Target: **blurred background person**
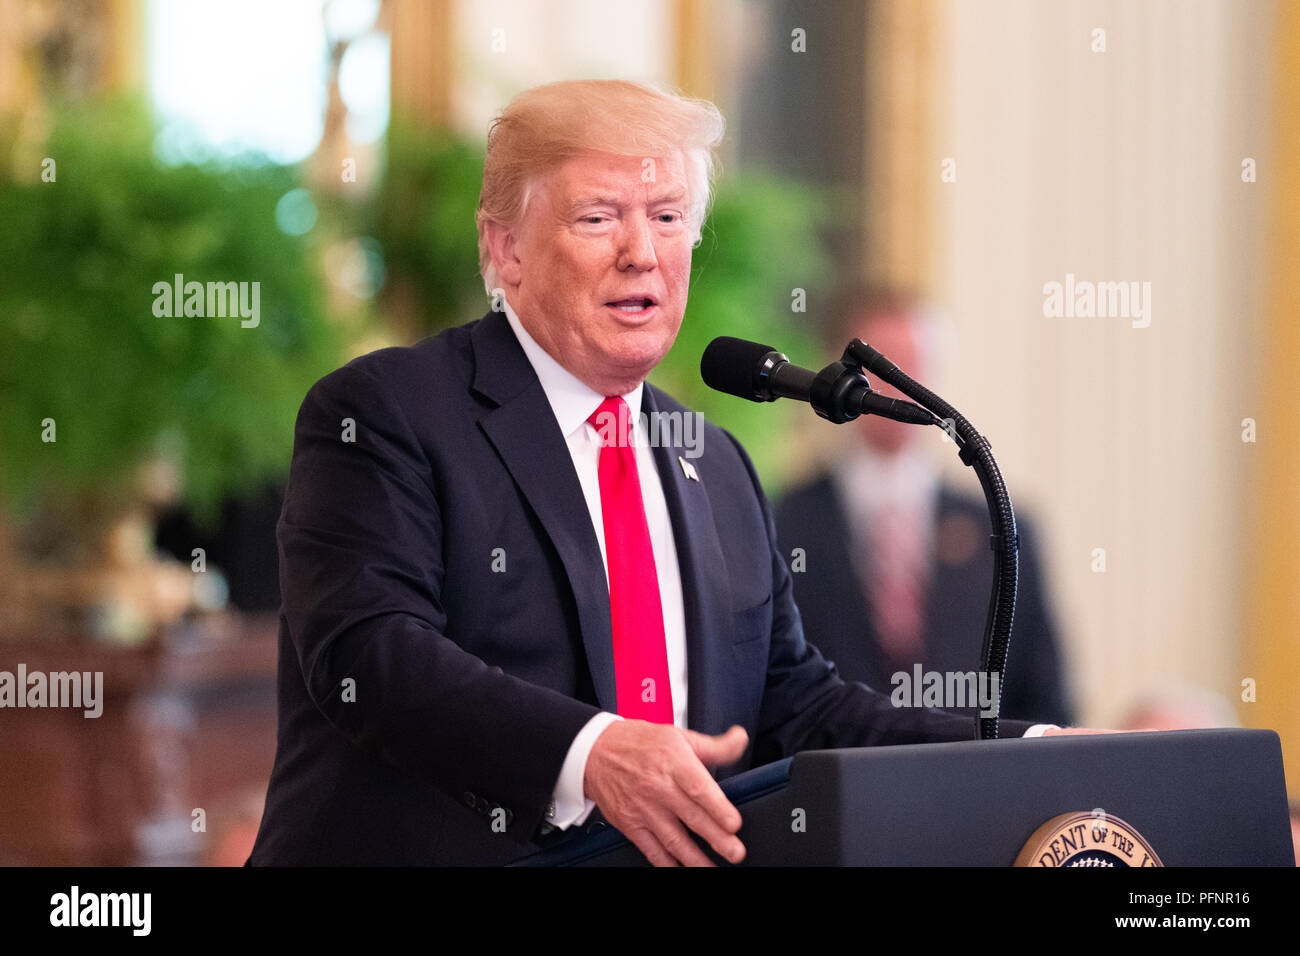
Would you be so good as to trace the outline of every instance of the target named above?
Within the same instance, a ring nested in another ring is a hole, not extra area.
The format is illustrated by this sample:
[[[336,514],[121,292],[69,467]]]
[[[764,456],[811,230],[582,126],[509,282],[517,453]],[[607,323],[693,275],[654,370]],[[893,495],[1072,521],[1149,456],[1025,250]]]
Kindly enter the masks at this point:
[[[876,416],[865,416],[846,426],[834,456],[820,473],[788,492],[776,508],[778,536],[785,555],[802,548],[807,568],[793,575],[796,599],[809,640],[836,664],[845,680],[860,680],[888,693],[893,673],[912,675],[917,663],[925,671],[964,672],[978,669],[993,572],[989,515],[982,495],[944,479],[935,456],[936,432]],[[1023,508],[1017,507],[1016,520],[1020,540],[1019,583],[1007,671],[1002,686],[1001,715],[1066,725],[1074,717],[1053,612],[1042,576],[1035,532]],[[914,378],[944,392],[933,380],[938,330],[914,296],[891,289],[860,287],[840,294],[831,310],[833,333],[827,354],[838,353],[855,336],[872,345]],[[906,398],[890,385],[872,380],[873,387],[888,397]]]

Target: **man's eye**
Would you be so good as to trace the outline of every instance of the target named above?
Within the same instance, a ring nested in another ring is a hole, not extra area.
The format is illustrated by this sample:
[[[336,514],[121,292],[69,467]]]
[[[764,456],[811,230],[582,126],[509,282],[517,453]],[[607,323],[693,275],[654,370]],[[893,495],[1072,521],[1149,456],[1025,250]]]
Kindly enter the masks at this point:
[[[655,216],[662,221],[673,222],[680,221],[680,216],[675,213],[662,213]]]
[[[584,216],[580,221],[592,224],[598,224],[606,219],[604,218],[606,217],[599,215]]]

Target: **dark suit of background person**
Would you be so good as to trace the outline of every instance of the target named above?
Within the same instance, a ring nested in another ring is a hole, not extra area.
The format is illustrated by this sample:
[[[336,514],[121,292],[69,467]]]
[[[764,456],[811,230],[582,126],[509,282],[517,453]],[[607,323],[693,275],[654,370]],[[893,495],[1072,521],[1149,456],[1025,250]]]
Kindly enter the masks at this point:
[[[917,662],[925,670],[965,672],[978,669],[992,579],[989,515],[973,472],[965,471],[974,491],[959,490],[941,479],[929,443],[942,443],[939,432],[868,416],[843,427],[836,461],[806,483],[790,490],[776,506],[778,541],[788,561],[794,548],[804,548],[804,571],[792,575],[795,598],[807,632],[845,680],[861,681],[889,693],[892,673],[902,670],[911,675]],[[1002,716],[1066,725],[1072,716],[1056,631],[1040,569],[1038,539],[1023,509],[1017,509],[1017,530],[1020,538],[1018,591],[1001,708]],[[840,292],[831,313],[838,317],[839,349],[855,335],[872,344],[916,379],[926,383],[935,357],[937,328],[922,311],[916,298],[895,290],[861,287]],[[903,574],[914,581],[919,600],[919,622],[908,639],[882,640],[883,618],[898,592],[881,583],[896,562],[916,572]],[[887,532],[873,537],[871,515],[906,518],[906,542]],[[902,393],[872,381],[883,394],[900,398]],[[921,541],[909,566],[907,545]],[[873,567],[873,558],[889,567]]]
[[[861,681],[888,693],[892,688],[889,676],[902,667],[912,675],[912,661],[889,661],[881,648],[852,537],[868,535],[868,528],[854,528],[833,474],[826,472],[787,493],[776,506],[778,541],[785,556],[798,546],[806,551],[806,571],[792,574],[795,598],[806,631],[845,680]],[[923,653],[914,659],[927,671],[966,671],[978,669],[992,578],[992,553],[988,546],[990,522],[985,502],[942,483],[935,501],[935,552],[930,563],[930,583],[925,592],[922,634]],[[1021,540],[1017,601],[1001,707],[1002,716],[1067,725],[1072,716],[1064,684],[1055,628],[1044,592],[1037,556],[1039,543],[1031,524],[1017,513],[1017,529]]]
[[[385,349],[359,358],[314,385],[299,412],[288,492],[279,528],[282,582],[278,750],[252,864],[499,864],[530,853],[568,748],[578,732],[598,710],[615,711],[609,594],[597,539],[563,436],[529,360],[503,313],[493,313],[409,348]],[[806,749],[971,739],[972,721],[940,712],[891,706],[888,697],[842,680],[805,637],[765,498],[747,455],[728,433],[707,425],[692,481],[679,461],[686,448],[653,449],[677,544],[686,614],[689,728],[713,735],[741,724],[752,742],[740,762],[717,773],[720,778]],[[685,410],[647,383],[641,412]],[[1022,735],[1030,724],[1005,721],[1004,736]],[[355,442],[340,441],[345,418],[355,421]],[[345,678],[354,681],[355,701],[344,701]],[[492,571],[495,556],[505,556],[506,571]],[[506,820],[505,833],[493,832],[493,818]]]

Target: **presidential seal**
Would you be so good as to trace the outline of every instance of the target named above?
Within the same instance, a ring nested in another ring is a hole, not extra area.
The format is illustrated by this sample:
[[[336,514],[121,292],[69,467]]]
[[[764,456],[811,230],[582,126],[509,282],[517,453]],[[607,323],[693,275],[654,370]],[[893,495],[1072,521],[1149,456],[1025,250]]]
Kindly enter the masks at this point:
[[[1158,867],[1163,865],[1156,853],[1136,829],[1117,817],[1098,809],[1090,812],[1072,812],[1059,815],[1047,821],[1033,833],[1015,860],[1015,867]]]

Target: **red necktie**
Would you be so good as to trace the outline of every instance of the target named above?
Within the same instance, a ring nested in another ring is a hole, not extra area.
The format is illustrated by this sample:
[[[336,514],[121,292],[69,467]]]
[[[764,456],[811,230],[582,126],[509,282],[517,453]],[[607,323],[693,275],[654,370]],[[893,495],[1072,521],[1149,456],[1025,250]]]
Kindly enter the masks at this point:
[[[917,518],[914,512],[894,506],[873,516],[870,534],[872,540],[869,593],[881,648],[889,662],[888,666],[910,670],[913,664],[922,661],[925,651],[923,644],[923,581],[926,562]]]
[[[598,471],[605,546],[609,583],[617,707],[620,716],[672,725],[673,710],[668,671],[665,633],[656,567],[644,508],[630,427],[630,409],[620,396],[607,397],[587,421],[597,428],[602,440]]]

